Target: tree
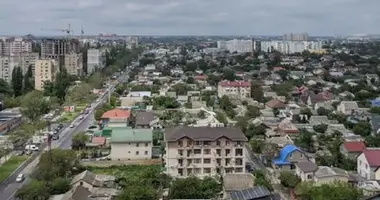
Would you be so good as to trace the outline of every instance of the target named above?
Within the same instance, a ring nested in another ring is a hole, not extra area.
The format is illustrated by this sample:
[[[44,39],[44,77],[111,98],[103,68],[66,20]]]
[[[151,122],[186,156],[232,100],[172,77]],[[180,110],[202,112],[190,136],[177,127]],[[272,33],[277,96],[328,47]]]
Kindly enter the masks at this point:
[[[372,128],[370,123],[368,122],[361,121],[357,123],[353,128],[353,132],[358,135],[360,135],[364,137],[369,136],[371,134]]]
[[[328,128],[328,125],[326,124],[321,124],[313,126],[314,131],[315,131],[319,133],[325,133]]]
[[[72,137],[72,149],[77,150],[84,149],[86,147],[86,143],[89,141],[89,137],[85,132],[81,132],[79,133],[78,133]]]
[[[262,88],[261,85],[256,84],[252,82],[251,85],[251,95],[253,99],[259,102],[264,102],[264,93]]]
[[[254,181],[256,185],[258,185],[266,187],[269,191],[273,191],[274,190],[272,185],[268,179],[267,178],[265,174],[262,170],[257,169],[253,171]]]
[[[328,116],[331,112],[331,111],[323,107],[319,107],[317,110],[318,115],[323,116]]]
[[[21,110],[24,116],[28,118],[31,121],[38,121],[42,115],[48,113],[50,109],[50,105],[49,100],[46,99],[41,91],[31,91],[26,94],[23,99],[21,105]]]
[[[157,96],[159,97],[154,97],[152,102],[154,110],[155,109],[169,109],[178,108],[180,105],[175,98],[166,96]]]
[[[157,129],[153,130],[153,145],[156,146],[160,144],[160,143],[164,138],[164,134],[162,130],[158,130]]]
[[[147,200],[156,199],[158,194],[157,195],[157,190],[151,186],[139,185],[128,185],[130,186],[126,186],[122,192],[117,196],[117,200]]]
[[[39,162],[34,173],[33,172],[33,177],[39,180],[48,181],[52,181],[59,177],[67,177],[72,175],[72,174],[82,170],[79,162],[77,153],[73,150],[53,149],[41,154]]]
[[[106,112],[112,109],[113,107],[109,104],[105,104],[100,107],[96,108],[95,112],[94,117],[97,121],[101,119],[102,115]]]
[[[222,189],[220,184],[213,178],[209,177],[205,177],[204,179],[200,179],[195,177],[187,177],[189,178],[179,179],[175,179],[172,183],[171,187],[169,191],[169,195],[170,199],[210,199],[216,196],[221,190]]]
[[[48,200],[50,196],[45,184],[43,181],[31,180],[31,181],[23,186],[19,189],[17,191],[15,195],[17,199],[24,200]]]
[[[265,143],[263,140],[255,139],[252,138],[249,142],[249,143],[251,147],[253,152],[261,154],[264,147]]]
[[[34,89],[34,82],[32,68],[34,66],[30,65],[29,64],[27,71],[24,76],[24,93],[26,93]]]
[[[335,200],[339,199],[350,200],[355,200],[360,199],[363,195],[361,191],[356,188],[353,187],[346,183],[336,182],[338,183],[330,184],[324,184],[320,186],[315,186],[310,183],[306,182],[301,182],[303,183],[298,184],[295,191],[297,196],[297,199],[304,200],[318,200],[322,199],[329,200]]]
[[[103,82],[105,81],[103,76],[102,76],[100,72],[95,72],[95,73],[91,75],[88,79],[88,83],[92,88],[99,89],[103,87]]]
[[[65,100],[67,89],[69,88],[70,84],[70,78],[65,68],[64,68],[59,72],[57,73],[55,81],[53,85],[54,85],[54,90],[56,97],[58,97],[60,100],[61,105]]]
[[[281,182],[282,185],[287,188],[291,188],[294,189],[301,180],[293,173],[288,171],[282,171],[279,178]]]
[[[314,147],[314,145],[313,134],[305,129],[301,129],[300,133],[298,138],[296,138],[295,143],[298,146],[302,149],[307,151],[310,152],[315,152]]]
[[[49,182],[48,187],[49,185],[49,194],[52,195],[62,194],[68,191],[71,187],[70,182],[67,178],[59,177],[53,180],[54,181]]]
[[[72,105],[78,103],[87,103],[91,100],[90,97],[93,96],[91,92],[91,86],[88,84],[85,83],[75,86],[67,91],[65,99],[68,104]]]
[[[13,92],[11,87],[8,82],[3,79],[0,79],[0,94],[9,95],[11,95]]]
[[[280,113],[279,109],[278,108],[274,108],[273,111],[274,116],[277,117]]]
[[[255,106],[249,105],[245,108],[247,108],[247,110],[245,114],[246,117],[251,118],[255,118],[260,116],[261,114],[261,112],[259,108]]]
[[[23,73],[21,68],[19,67],[15,67],[12,72],[12,86],[15,97],[21,96],[23,92]]]
[[[202,110],[198,112],[197,115],[199,118],[204,119],[205,117],[205,111]]]

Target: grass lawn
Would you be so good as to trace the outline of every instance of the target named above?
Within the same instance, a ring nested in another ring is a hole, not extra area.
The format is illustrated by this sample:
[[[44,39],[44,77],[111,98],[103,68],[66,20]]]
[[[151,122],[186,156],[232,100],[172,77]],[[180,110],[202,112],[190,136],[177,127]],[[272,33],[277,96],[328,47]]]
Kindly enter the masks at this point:
[[[62,116],[60,117],[59,121],[62,122],[69,122],[73,120],[78,116],[80,112],[78,111],[74,112],[64,112]]]
[[[6,162],[2,165],[0,167],[0,182],[4,181],[5,179],[9,177],[16,168],[28,158],[28,156],[13,156]]]

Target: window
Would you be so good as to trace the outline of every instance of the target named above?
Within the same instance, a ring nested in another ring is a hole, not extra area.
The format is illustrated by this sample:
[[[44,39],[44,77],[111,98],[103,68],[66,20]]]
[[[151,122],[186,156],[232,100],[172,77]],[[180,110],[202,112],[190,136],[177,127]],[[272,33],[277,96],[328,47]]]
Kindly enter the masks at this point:
[[[201,149],[194,149],[194,154],[201,154]]]
[[[308,180],[312,179],[312,175],[308,174],[307,177],[307,179],[310,179]]]
[[[204,173],[206,174],[210,174],[211,172],[211,168],[204,168]]]
[[[206,145],[211,145],[211,142],[209,141],[204,141],[203,144]]]
[[[194,163],[196,164],[200,164],[201,163],[201,159],[194,159]]]
[[[203,163],[206,164],[210,164],[211,163],[211,159],[203,159]]]
[[[148,147],[149,145],[149,143],[145,143],[145,147]]]
[[[182,147],[183,144],[182,141],[178,141],[178,146]]]
[[[136,147],[139,147],[139,143],[136,143]]]
[[[204,149],[204,153],[205,155],[209,155],[211,151],[210,149]]]
[[[139,155],[139,151],[136,151],[136,155]]]
[[[145,151],[145,155],[148,155],[148,151]]]

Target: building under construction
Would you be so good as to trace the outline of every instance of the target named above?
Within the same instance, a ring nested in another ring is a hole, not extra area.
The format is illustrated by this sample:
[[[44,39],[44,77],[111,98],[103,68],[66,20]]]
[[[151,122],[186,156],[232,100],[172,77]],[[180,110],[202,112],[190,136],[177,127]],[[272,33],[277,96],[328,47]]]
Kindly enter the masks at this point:
[[[59,67],[61,68],[73,65],[78,65],[77,68],[79,69],[67,69],[70,74],[75,75],[80,75],[82,66],[82,56],[80,53],[80,40],[73,38],[48,38],[42,40],[41,47],[41,59],[55,59],[59,63]]]

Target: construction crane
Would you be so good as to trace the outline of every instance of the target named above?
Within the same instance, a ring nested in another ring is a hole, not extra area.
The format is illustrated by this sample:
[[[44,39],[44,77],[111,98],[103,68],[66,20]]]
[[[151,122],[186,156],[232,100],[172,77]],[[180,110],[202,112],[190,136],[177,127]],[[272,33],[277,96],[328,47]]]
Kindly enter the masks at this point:
[[[42,31],[58,31],[67,33],[68,37],[69,35],[70,37],[73,32],[72,28],[71,30],[71,25],[69,24],[67,29],[47,29],[41,28]]]

